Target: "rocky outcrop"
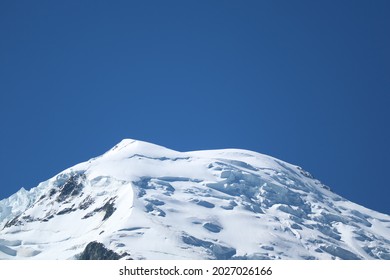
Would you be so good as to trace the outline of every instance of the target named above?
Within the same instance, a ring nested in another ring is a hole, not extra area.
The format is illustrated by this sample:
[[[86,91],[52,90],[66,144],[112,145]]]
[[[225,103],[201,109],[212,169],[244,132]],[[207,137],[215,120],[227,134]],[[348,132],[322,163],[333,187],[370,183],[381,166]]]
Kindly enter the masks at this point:
[[[101,243],[94,241],[89,243],[79,257],[79,260],[118,260],[123,256],[121,256],[113,251],[108,249]]]

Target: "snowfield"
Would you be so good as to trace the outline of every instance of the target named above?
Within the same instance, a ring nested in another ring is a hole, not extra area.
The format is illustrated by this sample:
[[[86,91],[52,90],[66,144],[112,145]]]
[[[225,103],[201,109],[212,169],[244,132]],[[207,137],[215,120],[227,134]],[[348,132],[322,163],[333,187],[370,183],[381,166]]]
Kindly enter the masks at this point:
[[[126,139],[101,156],[72,167],[28,191],[23,189],[6,199],[0,201],[0,259],[82,259],[86,258],[139,259],[390,259],[390,216],[373,211],[342,198],[301,168],[274,158],[251,151],[235,149],[183,152],[179,152],[141,141]]]

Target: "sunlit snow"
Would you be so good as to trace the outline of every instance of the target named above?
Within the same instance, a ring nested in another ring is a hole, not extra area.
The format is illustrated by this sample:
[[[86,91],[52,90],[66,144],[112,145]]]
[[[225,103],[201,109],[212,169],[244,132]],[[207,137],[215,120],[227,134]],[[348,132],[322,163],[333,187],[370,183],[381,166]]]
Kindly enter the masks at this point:
[[[141,259],[390,259],[390,216],[373,211],[353,203],[339,196],[301,168],[271,157],[250,151],[235,149],[183,152],[179,152],[141,141],[126,139],[101,156],[67,169],[49,180],[28,191],[23,189],[6,199],[0,201],[0,259],[77,259],[88,243],[98,241],[124,258]]]

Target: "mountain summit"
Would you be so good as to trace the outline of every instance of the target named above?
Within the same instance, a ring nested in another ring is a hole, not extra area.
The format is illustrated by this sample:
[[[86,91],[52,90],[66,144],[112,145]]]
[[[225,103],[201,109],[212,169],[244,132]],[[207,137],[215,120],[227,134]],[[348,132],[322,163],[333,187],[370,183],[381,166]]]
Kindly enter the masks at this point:
[[[28,191],[23,189],[6,199],[0,201],[0,259],[390,259],[390,216],[373,211],[342,198],[301,168],[274,158],[251,151],[237,149],[179,152],[141,141],[127,139],[122,141],[103,155],[71,167]]]

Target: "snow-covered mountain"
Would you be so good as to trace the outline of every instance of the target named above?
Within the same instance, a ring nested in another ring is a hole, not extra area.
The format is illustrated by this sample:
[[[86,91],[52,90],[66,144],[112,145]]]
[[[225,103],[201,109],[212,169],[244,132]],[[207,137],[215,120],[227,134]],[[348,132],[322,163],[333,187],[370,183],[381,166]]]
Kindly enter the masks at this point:
[[[390,259],[390,216],[373,211],[351,202],[330,191],[326,186],[299,167],[268,156],[246,150],[232,149],[186,152],[179,152],[145,142],[126,139],[101,156],[69,168],[47,181],[28,191],[23,189],[6,199],[0,201],[0,259],[230,259]]]

